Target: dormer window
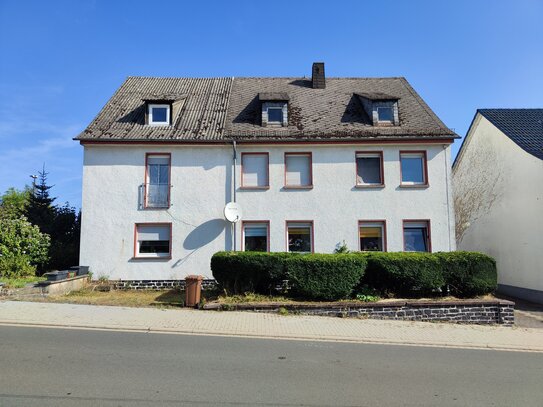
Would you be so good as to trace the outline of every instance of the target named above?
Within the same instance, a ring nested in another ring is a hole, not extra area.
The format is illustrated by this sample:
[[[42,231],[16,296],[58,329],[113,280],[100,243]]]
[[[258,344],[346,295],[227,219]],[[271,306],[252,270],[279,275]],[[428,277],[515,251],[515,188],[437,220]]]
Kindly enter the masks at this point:
[[[167,126],[170,125],[170,104],[148,104],[148,124],[151,125]]]
[[[356,93],[363,107],[371,122],[375,126],[400,126],[398,104],[399,98],[394,96],[377,92],[366,92],[364,93]]]
[[[282,125],[283,121],[283,109],[282,107],[278,107],[268,106],[267,110],[268,118],[268,124],[273,124]]]
[[[384,123],[389,123],[393,124],[394,120],[394,111],[392,106],[387,106],[383,107],[377,107],[377,109],[378,121]]]
[[[268,92],[264,93],[259,93],[259,99],[262,104],[262,127],[270,126],[279,127],[284,127],[288,126],[288,104],[289,98],[288,94],[280,92]]]

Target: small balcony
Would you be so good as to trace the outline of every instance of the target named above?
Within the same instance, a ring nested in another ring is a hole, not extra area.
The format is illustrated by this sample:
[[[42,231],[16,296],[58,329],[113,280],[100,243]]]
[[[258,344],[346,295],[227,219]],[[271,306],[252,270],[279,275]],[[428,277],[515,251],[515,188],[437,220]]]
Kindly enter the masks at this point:
[[[169,208],[170,204],[170,189],[171,185],[167,184],[156,184],[148,183],[142,185],[143,204],[143,208]]]

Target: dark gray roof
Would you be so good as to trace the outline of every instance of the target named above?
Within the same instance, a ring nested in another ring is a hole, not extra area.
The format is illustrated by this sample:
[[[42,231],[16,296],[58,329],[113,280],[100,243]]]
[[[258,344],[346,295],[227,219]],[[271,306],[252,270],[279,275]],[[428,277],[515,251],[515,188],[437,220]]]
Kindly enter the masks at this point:
[[[491,122],[495,126],[520,147],[527,152],[542,160],[543,158],[543,109],[478,109],[478,112]]]
[[[394,96],[379,92],[358,92],[357,95],[370,100],[396,100],[400,98]]]
[[[232,82],[232,78],[161,78],[129,77],[116,92],[93,121],[76,139],[81,140],[102,140],[113,141],[117,140],[138,141],[150,140],[165,141],[177,141],[200,140],[207,141],[220,140],[224,136],[226,115]],[[167,101],[184,101],[179,109],[173,109],[172,126],[151,126],[145,125],[145,101]]]
[[[232,139],[261,141],[316,140],[347,140],[373,138],[453,138],[457,135],[445,126],[407,82],[404,78],[326,78],[326,89],[313,89],[309,79],[301,78],[169,78],[129,77],[116,92],[93,121],[76,139],[81,140],[112,141],[190,141],[213,142]],[[373,126],[364,110],[357,94],[392,95],[398,100],[400,125],[392,127]],[[289,99],[289,127],[261,127],[260,95],[274,97],[280,95]],[[167,100],[176,101],[173,107],[172,126],[145,126],[145,100]]]
[[[264,92],[258,94],[260,102],[261,101],[287,101],[290,99],[287,93],[281,92]]]

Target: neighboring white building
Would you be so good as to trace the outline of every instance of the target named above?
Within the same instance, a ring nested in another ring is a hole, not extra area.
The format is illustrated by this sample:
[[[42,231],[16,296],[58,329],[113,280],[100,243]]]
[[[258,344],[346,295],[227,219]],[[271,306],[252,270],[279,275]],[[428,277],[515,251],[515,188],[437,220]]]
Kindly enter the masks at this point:
[[[454,201],[456,214],[456,235],[459,249],[484,252],[496,259],[498,271],[498,291],[508,295],[536,302],[543,303],[543,109],[479,109],[475,116],[453,166]]]
[[[179,280],[190,274],[200,274],[212,279],[209,263],[213,253],[222,250],[250,250],[331,252],[344,241],[351,250],[402,250],[446,251],[455,250],[454,219],[450,173],[450,145],[457,136],[440,121],[404,78],[325,78],[323,63],[315,63],[312,78],[128,78],[85,131],[76,138],[84,147],[81,254],[81,264],[89,265],[95,278],[102,276],[125,280]],[[224,205],[235,200],[243,210],[242,220],[233,227],[223,217]]]

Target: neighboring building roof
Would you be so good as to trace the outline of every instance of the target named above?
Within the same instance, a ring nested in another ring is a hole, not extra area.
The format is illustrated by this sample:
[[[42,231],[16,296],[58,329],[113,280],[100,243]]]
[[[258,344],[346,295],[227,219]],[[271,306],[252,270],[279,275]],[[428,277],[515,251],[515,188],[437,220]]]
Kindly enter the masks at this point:
[[[258,141],[335,140],[419,138],[440,138],[449,139],[459,137],[444,125],[414,90],[404,78],[326,78],[326,89],[313,89],[311,80],[303,78],[171,78],[129,77],[116,92],[93,121],[76,139],[84,141],[149,141],[180,142],[187,141],[214,142],[234,139]],[[385,127],[373,126],[356,94],[367,94],[398,99],[400,125]],[[287,127],[261,127],[261,109],[259,95],[263,97],[288,97],[289,123]],[[145,126],[145,100],[170,100],[180,104],[172,118],[172,126]]]
[[[520,147],[527,152],[538,158],[543,160],[543,109],[478,109],[477,111]]]

